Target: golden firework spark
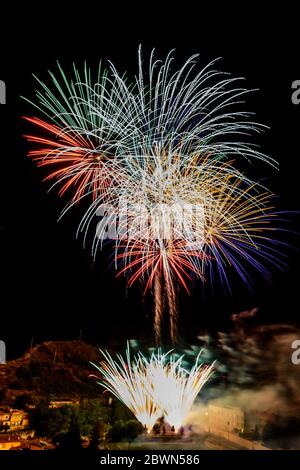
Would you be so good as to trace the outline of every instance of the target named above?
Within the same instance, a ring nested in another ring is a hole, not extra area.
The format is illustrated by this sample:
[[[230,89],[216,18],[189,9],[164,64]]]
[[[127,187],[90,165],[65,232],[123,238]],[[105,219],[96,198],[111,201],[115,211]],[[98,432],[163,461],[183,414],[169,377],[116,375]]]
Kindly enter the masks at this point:
[[[107,351],[101,351],[104,358],[99,365],[93,364],[101,374],[100,384],[125,404],[150,433],[157,419],[164,417],[167,423],[177,431],[186,421],[187,416],[195,400],[202,388],[212,375],[215,363],[208,366],[199,362],[200,352],[193,366],[189,371],[183,367],[183,355],[176,359],[172,355],[172,351],[163,354],[160,349],[147,358],[141,353],[131,359],[129,344],[126,353],[126,360],[119,354],[115,360]]]

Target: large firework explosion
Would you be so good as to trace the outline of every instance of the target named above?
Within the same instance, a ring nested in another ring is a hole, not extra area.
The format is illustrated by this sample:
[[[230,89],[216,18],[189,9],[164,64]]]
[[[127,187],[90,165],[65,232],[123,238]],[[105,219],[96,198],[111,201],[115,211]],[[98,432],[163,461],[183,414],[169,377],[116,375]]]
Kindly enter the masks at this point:
[[[59,185],[61,195],[69,192],[70,200],[63,212],[84,198],[90,201],[78,230],[86,233],[100,206],[105,205],[111,209],[108,223],[115,219],[120,202],[125,200],[128,208],[126,219],[128,235],[114,240],[116,266],[120,273],[127,273],[129,285],[138,280],[144,284],[144,289],[153,293],[155,315],[155,334],[157,343],[161,343],[161,321],[164,313],[168,311],[172,342],[177,340],[177,292],[179,285],[189,291],[188,283],[196,276],[204,282],[208,279],[212,283],[216,273],[226,288],[230,288],[227,270],[232,267],[246,284],[251,284],[247,266],[254,267],[265,276],[269,275],[267,263],[281,265],[271,239],[271,222],[276,213],[269,201],[272,196],[266,189],[253,182],[237,169],[235,161],[242,159],[252,162],[256,159],[276,167],[276,162],[262,153],[249,140],[249,135],[262,131],[264,127],[251,120],[251,114],[239,110],[247,90],[239,85],[240,81],[216,70],[214,60],[197,73],[197,56],[190,57],[183,66],[174,72],[172,68],[173,56],[171,51],[164,62],[156,61],[152,52],[148,66],[144,65],[140,49],[138,55],[138,73],[133,82],[122,76],[111,63],[107,71],[100,66],[95,80],[86,65],[82,74],[74,67],[74,78],[70,81],[59,67],[59,79],[51,73],[52,88],[40,81],[34,105],[46,117],[26,119],[47,135],[26,137],[38,147],[28,153],[41,165],[54,170],[45,178],[54,180],[54,186]],[[178,221],[183,209],[197,207],[196,216],[184,218],[184,224],[169,224],[170,214]],[[94,255],[102,244],[105,225],[101,224],[93,243]],[[136,207],[143,209],[137,217]]]
[[[126,405],[143,425],[149,433],[158,419],[163,417],[169,425],[177,431],[186,423],[186,419],[194,401],[205,384],[213,374],[214,363],[209,366],[199,362],[200,355],[199,353],[194,364],[189,371],[183,365],[184,355],[176,359],[170,352],[164,353],[160,350],[153,352],[148,359],[140,353],[132,358],[128,344],[125,361],[121,354],[115,359],[106,351],[101,351],[104,358],[99,365],[93,364],[101,374],[99,384],[115,396]]]

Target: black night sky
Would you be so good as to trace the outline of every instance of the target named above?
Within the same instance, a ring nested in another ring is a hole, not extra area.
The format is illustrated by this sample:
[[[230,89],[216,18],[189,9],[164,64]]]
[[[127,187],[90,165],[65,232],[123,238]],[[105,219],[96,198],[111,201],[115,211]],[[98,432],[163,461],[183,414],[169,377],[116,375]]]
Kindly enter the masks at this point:
[[[257,112],[256,119],[272,128],[257,140],[264,152],[280,160],[280,172],[276,173],[266,166],[258,168],[256,163],[251,170],[258,179],[265,177],[268,184],[280,197],[279,206],[287,210],[299,211],[299,196],[300,152],[299,148],[300,106],[291,104],[292,82],[300,78],[299,58],[296,49],[297,24],[293,24],[292,11],[286,17],[281,11],[266,19],[256,11],[215,16],[213,12],[177,11],[176,17],[157,11],[144,13],[142,21],[131,15],[114,17],[102,10],[81,16],[80,12],[71,11],[65,18],[52,11],[45,11],[42,21],[23,17],[24,12],[18,11],[18,19],[23,21],[1,36],[0,79],[5,81],[7,89],[7,105],[0,106],[1,132],[1,202],[4,210],[1,216],[1,338],[6,341],[8,358],[24,353],[33,336],[35,342],[56,339],[77,339],[82,328],[82,339],[96,344],[121,345],[126,339],[135,337],[152,341],[151,302],[142,302],[139,288],[126,289],[124,280],[115,280],[115,271],[107,263],[108,253],[104,252],[93,265],[89,247],[83,249],[82,238],[76,239],[75,232],[82,213],[79,206],[57,223],[57,219],[64,204],[55,191],[47,193],[48,185],[40,181],[44,175],[26,156],[28,147],[22,136],[28,129],[21,116],[32,114],[32,108],[20,99],[20,95],[32,97],[35,84],[32,73],[43,79],[47,79],[47,69],[56,70],[56,59],[66,70],[71,69],[73,60],[78,66],[86,59],[91,66],[101,59],[109,59],[121,70],[127,70],[132,77],[136,70],[138,44],[142,44],[146,57],[155,46],[158,57],[164,57],[170,49],[176,48],[177,65],[194,53],[200,52],[200,64],[204,65],[213,58],[222,57],[218,67],[237,76],[246,76],[246,87],[260,90],[248,96],[247,109]],[[248,293],[238,282],[234,282],[232,297],[224,295],[218,287],[214,293],[206,289],[203,295],[201,284],[196,283],[190,297],[181,296],[181,335],[186,341],[204,329],[228,328],[230,314],[256,306],[261,306],[259,322],[299,322],[299,250],[286,250],[289,255],[288,266],[285,272],[275,271],[271,285],[259,278],[255,279],[255,295]],[[289,227],[299,232],[298,216],[293,214]],[[300,239],[288,234],[285,239],[296,248]]]

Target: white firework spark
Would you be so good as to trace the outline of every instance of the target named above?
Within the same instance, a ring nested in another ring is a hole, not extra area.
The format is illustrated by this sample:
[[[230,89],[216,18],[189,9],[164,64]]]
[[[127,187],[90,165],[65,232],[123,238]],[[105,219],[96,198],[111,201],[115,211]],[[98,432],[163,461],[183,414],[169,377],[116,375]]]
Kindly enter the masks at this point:
[[[115,360],[107,351],[101,351],[104,358],[99,365],[93,364],[101,374],[100,384],[126,405],[143,425],[150,432],[158,419],[162,417],[177,431],[185,424],[187,416],[195,400],[202,388],[212,375],[215,363],[208,366],[199,362],[200,352],[193,366],[189,371],[183,367],[183,356],[176,359],[172,356],[171,351],[163,353],[159,350],[147,358],[140,353],[131,359],[129,344],[126,353],[126,360],[119,354]]]

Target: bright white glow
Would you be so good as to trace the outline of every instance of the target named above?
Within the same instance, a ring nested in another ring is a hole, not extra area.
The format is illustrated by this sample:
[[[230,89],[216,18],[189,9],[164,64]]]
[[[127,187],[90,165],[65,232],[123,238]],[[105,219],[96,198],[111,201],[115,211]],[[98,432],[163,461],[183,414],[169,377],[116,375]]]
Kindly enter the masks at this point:
[[[209,366],[199,362],[199,354],[192,369],[188,371],[183,366],[183,355],[178,359],[173,358],[171,352],[163,353],[159,350],[147,358],[140,353],[131,359],[129,345],[126,354],[126,362],[120,354],[114,360],[107,351],[101,351],[104,358],[99,365],[93,364],[101,374],[100,384],[125,404],[149,432],[150,432],[158,418],[164,417],[166,422],[176,430],[177,432],[184,423],[195,399],[204,385],[213,373],[214,363]]]

